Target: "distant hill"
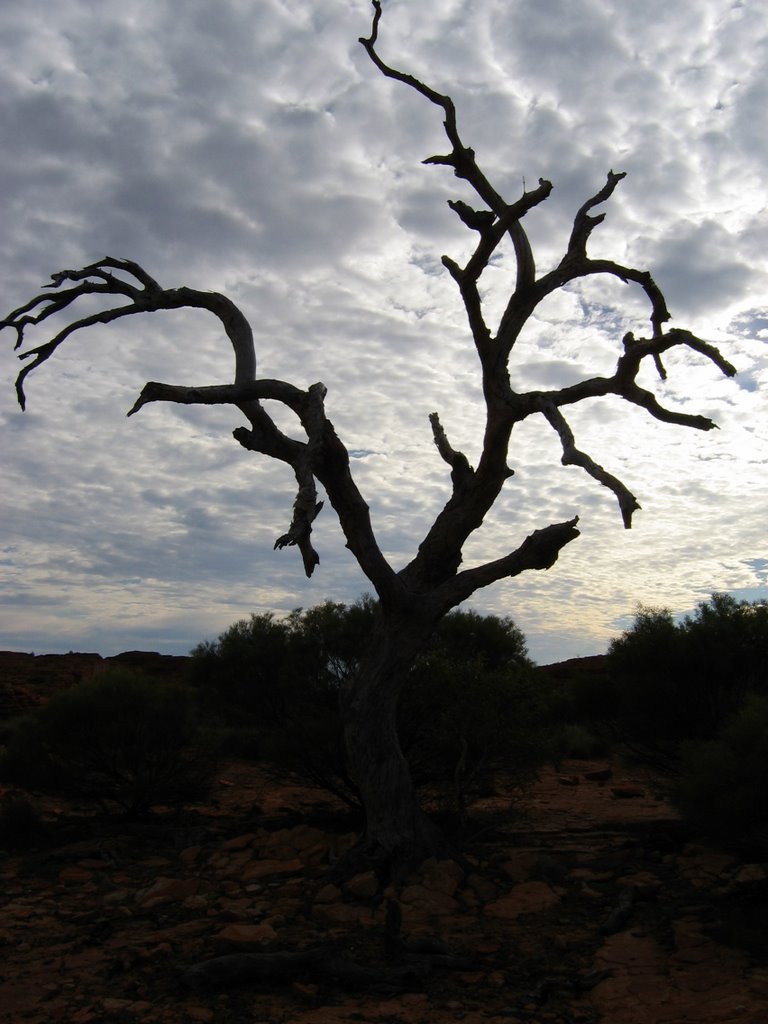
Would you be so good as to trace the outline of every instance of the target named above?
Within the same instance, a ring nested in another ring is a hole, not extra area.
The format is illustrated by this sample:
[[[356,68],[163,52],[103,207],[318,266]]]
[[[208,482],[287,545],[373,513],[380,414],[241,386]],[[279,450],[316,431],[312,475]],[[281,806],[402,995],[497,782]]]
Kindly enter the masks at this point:
[[[560,662],[542,666],[537,666],[537,671],[544,673],[555,679],[564,680],[576,676],[592,675],[597,676],[606,676],[609,672],[607,655],[595,655],[569,659]]]
[[[96,653],[36,654],[0,650],[0,717],[16,713],[44,702],[57,692],[110,667],[121,666],[133,668],[154,677],[171,680],[183,678],[190,660],[188,656],[163,655],[155,652],[131,651],[105,658]],[[561,662],[537,667],[537,671],[561,682],[586,675],[603,676],[608,672],[606,655],[598,655],[571,659]]]
[[[184,656],[162,655],[155,652],[132,651],[105,658],[96,653],[71,653],[60,655],[0,651],[0,717],[16,713],[44,702],[60,690],[87,679],[109,667],[122,666],[133,668],[158,678],[177,679],[183,676],[190,659]]]

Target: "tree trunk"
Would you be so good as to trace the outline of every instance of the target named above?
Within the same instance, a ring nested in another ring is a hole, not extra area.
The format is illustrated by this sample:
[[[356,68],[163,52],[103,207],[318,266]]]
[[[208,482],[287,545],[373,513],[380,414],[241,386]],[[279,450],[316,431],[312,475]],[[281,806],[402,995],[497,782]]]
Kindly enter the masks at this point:
[[[441,830],[423,813],[397,733],[397,709],[400,693],[416,657],[433,628],[405,614],[394,621],[381,621],[371,637],[369,649],[356,676],[342,693],[341,710],[350,774],[358,787],[365,814],[364,832],[341,870],[347,873],[374,867],[382,884],[401,879],[409,869],[428,857],[443,852],[446,846]]]

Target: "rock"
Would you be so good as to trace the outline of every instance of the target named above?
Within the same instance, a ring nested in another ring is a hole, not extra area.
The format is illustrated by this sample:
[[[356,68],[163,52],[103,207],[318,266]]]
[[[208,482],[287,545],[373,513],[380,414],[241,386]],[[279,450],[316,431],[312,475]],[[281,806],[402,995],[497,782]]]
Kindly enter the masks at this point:
[[[81,885],[84,883],[93,881],[94,877],[94,871],[77,866],[65,867],[60,871],[58,876],[59,882],[63,885]]]
[[[341,903],[331,903],[327,904],[314,904],[312,911],[312,919],[323,924],[344,925],[361,925],[368,928],[372,923],[374,918],[374,912],[368,907],[357,904]]]
[[[136,895],[136,901],[142,908],[147,909],[168,902],[181,902],[189,897],[197,894],[201,882],[197,879],[178,879],[160,876],[150,887],[139,891]]]
[[[451,860],[440,860],[432,859],[425,862],[422,866],[420,874],[424,887],[451,897],[455,894],[457,888],[464,877],[464,871],[460,865]]]
[[[415,884],[405,887],[402,891],[400,899],[404,907],[410,906],[416,909],[422,914],[438,916],[453,914],[458,910],[459,906],[456,900],[442,892],[428,888],[424,885]]]
[[[215,1020],[215,1015],[213,1011],[205,1007],[199,1006],[191,1006],[187,1004],[184,1009],[187,1017],[190,1021],[199,1022],[199,1024],[212,1024]]]
[[[242,850],[253,846],[257,838],[256,833],[248,833],[230,839],[221,844],[220,849],[229,851],[234,850]]]
[[[229,924],[216,934],[215,939],[218,943],[228,945],[241,945],[262,944],[270,942],[277,938],[277,934],[273,927],[264,921],[256,925],[237,923]]]
[[[624,785],[622,786],[615,786],[611,787],[611,794],[614,799],[639,799],[645,797],[645,790],[638,786]]]
[[[372,870],[352,877],[344,886],[346,892],[350,895],[356,898],[363,899],[371,898],[377,893],[379,885],[376,875]]]
[[[604,782],[610,780],[613,776],[613,772],[611,768],[607,767],[605,768],[589,771],[584,773],[584,777],[586,781],[595,782]]]
[[[557,781],[559,785],[573,787],[580,785],[580,778],[576,775],[569,775],[567,776],[558,776]]]
[[[478,873],[474,873],[468,876],[467,882],[473,892],[481,903],[486,903],[491,902],[497,898],[499,894],[499,887],[490,879]],[[466,899],[469,894],[465,893],[464,898]]]
[[[107,997],[102,1000],[101,1006],[107,1013],[119,1013],[126,1010],[131,1006],[133,1001],[128,999],[123,999],[117,998]]]
[[[502,871],[513,881],[518,882],[530,879],[537,867],[540,858],[540,854],[538,850],[522,850],[513,852],[511,857],[500,865]]]
[[[303,873],[304,869],[304,863],[296,857],[288,861],[278,860],[260,860],[250,861],[243,869],[239,876],[242,882],[273,876],[280,876]]]
[[[507,895],[486,906],[485,911],[488,915],[507,920],[514,920],[523,914],[538,913],[558,903],[564,893],[563,889],[553,887],[545,882],[537,881],[530,881],[516,884]]]
[[[330,883],[323,886],[314,896],[314,902],[324,904],[333,903],[342,899],[342,891],[335,885]]]
[[[616,904],[611,910],[601,925],[600,930],[603,935],[610,935],[622,931],[627,925],[631,919],[633,914],[636,896],[635,886],[630,885],[623,888],[620,892]]]

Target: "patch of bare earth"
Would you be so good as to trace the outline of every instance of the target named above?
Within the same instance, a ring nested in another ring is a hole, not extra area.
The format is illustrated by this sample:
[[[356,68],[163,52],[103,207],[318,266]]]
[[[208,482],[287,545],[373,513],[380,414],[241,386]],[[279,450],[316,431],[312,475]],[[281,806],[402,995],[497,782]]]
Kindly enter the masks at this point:
[[[324,877],[355,834],[323,794],[296,786],[278,786],[253,766],[232,763],[221,773],[210,802],[178,818],[160,815],[147,827],[84,819],[73,829],[69,808],[48,806],[54,838],[39,849],[0,860],[2,890],[0,1016],[1,1022],[168,1022],[332,1024],[346,1021],[420,1024],[525,1022],[639,1024],[763,1024],[768,1018],[768,970],[763,930],[767,877],[764,865],[746,862],[684,837],[673,812],[646,778],[629,775],[605,763],[568,762],[559,772],[546,772],[531,794],[513,807],[501,796],[474,806],[467,850],[469,873],[451,861],[428,861],[400,890],[377,897],[374,877],[362,874],[340,888]],[[250,976],[233,987],[231,973]]]

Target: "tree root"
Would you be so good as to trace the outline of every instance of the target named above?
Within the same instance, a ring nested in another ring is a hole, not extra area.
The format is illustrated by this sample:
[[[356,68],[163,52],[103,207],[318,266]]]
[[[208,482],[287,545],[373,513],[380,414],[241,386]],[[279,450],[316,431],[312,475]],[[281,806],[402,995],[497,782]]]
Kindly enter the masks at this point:
[[[476,958],[451,954],[443,941],[419,938],[410,942],[402,938],[400,904],[395,900],[388,900],[384,925],[383,964],[371,966],[358,963],[337,946],[319,946],[304,950],[267,953],[240,953],[224,955],[195,964],[182,972],[182,981],[192,989],[226,989],[247,984],[284,985],[300,980],[316,980],[328,982],[350,990],[365,990],[389,993],[421,990],[426,977],[436,971],[455,970],[474,971],[488,969],[488,964]]]
[[[284,985],[300,980],[319,980],[332,983],[346,989],[376,991],[388,994],[422,989],[425,977],[435,970],[478,970],[481,966],[477,960],[443,953],[429,954],[404,953],[401,964],[370,966],[359,964],[337,948],[315,947],[304,951],[265,953],[242,953],[226,955],[203,961],[188,968],[182,974],[182,981],[193,990],[221,990],[249,984]]]

